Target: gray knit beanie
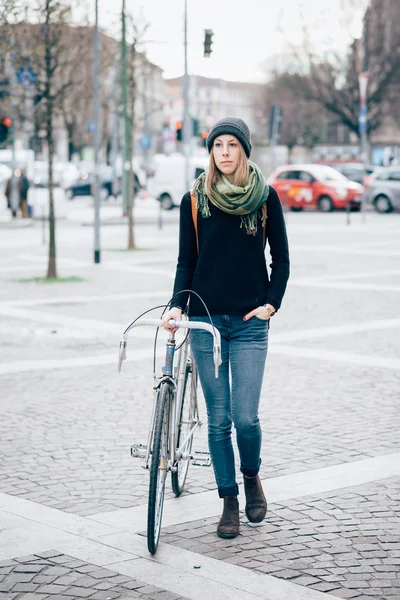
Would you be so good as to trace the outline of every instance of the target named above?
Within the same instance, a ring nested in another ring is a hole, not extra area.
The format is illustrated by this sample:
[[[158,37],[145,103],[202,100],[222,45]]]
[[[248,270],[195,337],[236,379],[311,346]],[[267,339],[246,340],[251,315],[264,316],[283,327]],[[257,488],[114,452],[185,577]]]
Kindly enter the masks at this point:
[[[229,117],[229,116],[215,122],[211,127],[206,141],[208,150],[210,154],[214,139],[220,135],[227,134],[234,135],[239,140],[242,145],[246,155],[249,159],[252,147],[251,142],[251,136],[249,128],[245,122],[241,119],[236,117]]]

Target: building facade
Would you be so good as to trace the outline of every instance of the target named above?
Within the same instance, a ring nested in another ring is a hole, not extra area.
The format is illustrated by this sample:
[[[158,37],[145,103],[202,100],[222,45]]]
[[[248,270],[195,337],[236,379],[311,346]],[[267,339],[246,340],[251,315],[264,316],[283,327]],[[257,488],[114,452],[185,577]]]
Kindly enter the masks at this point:
[[[260,84],[227,81],[222,79],[207,78],[195,75],[189,75],[189,113],[194,124],[192,147],[203,146],[201,134],[205,136],[213,122],[225,116],[239,116],[245,120],[256,137],[259,129],[259,120],[264,116],[257,114],[257,101],[264,87]],[[183,120],[183,77],[167,79],[165,83],[164,126],[165,151],[170,152],[181,149],[176,137],[177,124],[181,124]],[[267,133],[267,127],[265,123],[265,133]]]

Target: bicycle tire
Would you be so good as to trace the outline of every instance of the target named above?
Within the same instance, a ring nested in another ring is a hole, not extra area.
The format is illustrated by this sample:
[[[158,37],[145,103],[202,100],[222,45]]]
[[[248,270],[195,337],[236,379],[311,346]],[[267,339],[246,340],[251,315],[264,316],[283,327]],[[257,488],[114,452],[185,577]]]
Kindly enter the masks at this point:
[[[186,367],[183,397],[178,425],[176,440],[176,446],[179,447],[180,441],[185,439],[194,423],[198,419],[197,400],[197,384],[198,380],[197,369],[193,360],[189,360]],[[190,458],[185,459],[180,459],[175,466],[177,470],[171,472],[171,482],[173,491],[176,497],[180,496],[183,492],[190,463]],[[190,455],[193,444],[193,435],[186,446],[186,453]]]
[[[171,389],[169,383],[163,383],[160,387],[157,400],[151,462],[150,469],[150,476],[148,502],[147,534],[148,550],[153,556],[157,549],[160,535],[165,489],[165,484],[168,472],[168,430],[169,412]]]

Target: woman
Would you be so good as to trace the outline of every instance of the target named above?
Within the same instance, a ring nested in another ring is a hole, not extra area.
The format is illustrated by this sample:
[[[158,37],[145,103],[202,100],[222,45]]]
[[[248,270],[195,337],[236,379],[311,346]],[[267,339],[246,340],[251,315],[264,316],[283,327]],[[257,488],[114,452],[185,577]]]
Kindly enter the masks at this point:
[[[174,289],[173,307],[163,317],[165,330],[172,331],[168,324],[171,319],[180,320],[189,298],[188,289],[197,293],[190,296],[189,319],[209,322],[206,310],[199,296],[203,299],[221,336],[222,363],[218,380],[214,376],[212,339],[208,332],[191,331],[191,344],[207,406],[209,447],[219,494],[224,502],[223,513],[217,527],[218,536],[231,539],[239,534],[239,510],[234,455],[231,438],[232,421],[235,427],[246,499],[245,513],[251,523],[261,522],[265,517],[267,505],[259,476],[261,443],[261,433],[258,410],[268,343],[269,320],[280,308],[289,275],[289,255],[285,224],[280,201],[275,190],[267,185],[259,168],[249,160],[252,147],[249,128],[240,118],[227,117],[218,121],[211,127],[207,140],[210,156],[209,169],[195,181],[193,192],[197,210],[192,214],[191,193],[186,193],[181,202],[179,254]],[[264,250],[266,235],[272,258],[270,280],[268,276]]]

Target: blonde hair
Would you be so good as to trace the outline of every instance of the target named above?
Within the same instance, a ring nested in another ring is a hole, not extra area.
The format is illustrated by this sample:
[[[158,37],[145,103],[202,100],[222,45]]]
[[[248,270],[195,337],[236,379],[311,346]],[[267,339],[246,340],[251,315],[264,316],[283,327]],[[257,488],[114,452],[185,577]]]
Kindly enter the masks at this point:
[[[242,146],[238,140],[240,152],[240,156],[238,166],[233,175],[233,185],[240,187],[244,187],[247,182],[249,174],[249,168],[248,159]],[[215,162],[212,148],[211,150],[209,160],[209,164],[205,186],[207,195],[210,196],[213,184],[217,184],[220,179],[221,179],[222,175]]]

